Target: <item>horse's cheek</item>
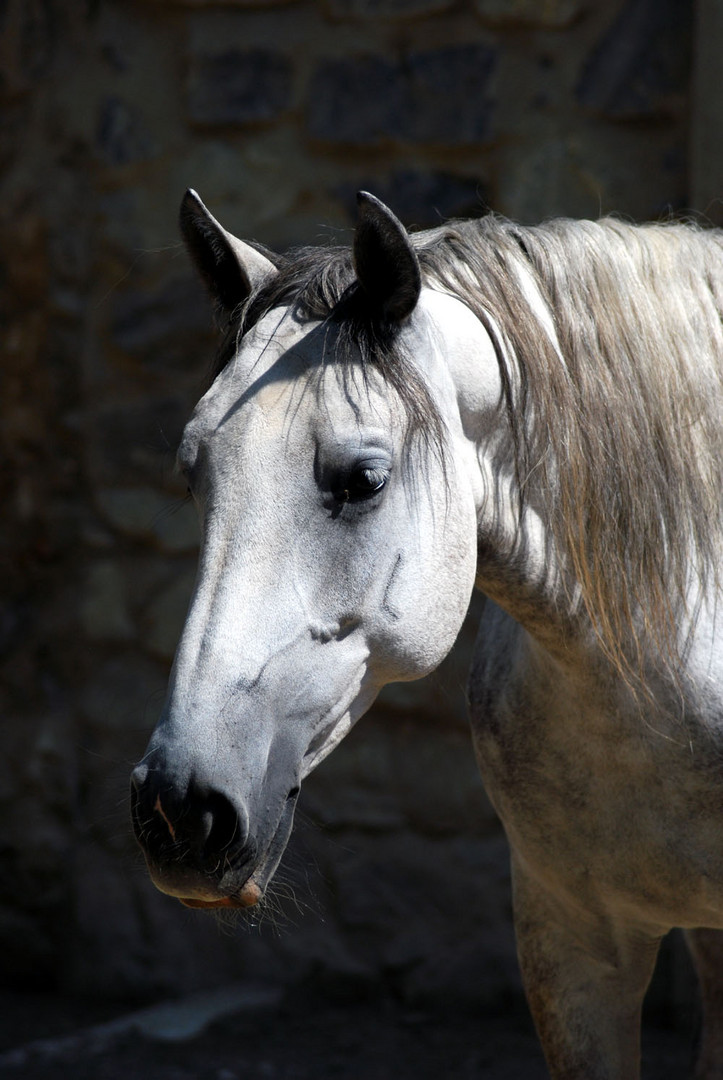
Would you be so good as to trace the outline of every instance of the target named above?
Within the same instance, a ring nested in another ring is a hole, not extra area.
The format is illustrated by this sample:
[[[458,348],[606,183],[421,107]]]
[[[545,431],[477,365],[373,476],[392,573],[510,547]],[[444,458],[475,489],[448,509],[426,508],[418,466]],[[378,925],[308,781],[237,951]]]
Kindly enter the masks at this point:
[[[384,661],[393,672],[389,680],[411,680],[422,677],[436,668],[452,648],[464,620],[474,586],[476,563],[476,546],[474,540],[474,506],[467,500],[445,514],[445,529],[439,528],[440,515],[433,515],[420,528],[420,541],[399,552],[384,592],[383,601],[375,619],[377,641]]]

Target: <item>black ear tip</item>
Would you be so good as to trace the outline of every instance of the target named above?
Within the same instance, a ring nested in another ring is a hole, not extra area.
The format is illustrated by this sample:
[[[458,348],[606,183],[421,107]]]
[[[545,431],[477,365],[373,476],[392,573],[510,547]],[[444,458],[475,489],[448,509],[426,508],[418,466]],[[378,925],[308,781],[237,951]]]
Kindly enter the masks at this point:
[[[357,194],[358,216],[358,227],[365,229],[370,227],[375,231],[381,230],[394,232],[406,237],[406,231],[402,223],[388,206],[381,200],[371,193],[361,189]]]
[[[199,195],[193,188],[188,188],[185,193],[181,201],[181,215],[196,215],[206,213],[206,208]]]
[[[396,219],[389,208],[378,198],[374,195],[364,190],[359,190],[356,197],[358,210],[362,216],[368,216],[372,215],[377,217],[392,218],[396,221]]]

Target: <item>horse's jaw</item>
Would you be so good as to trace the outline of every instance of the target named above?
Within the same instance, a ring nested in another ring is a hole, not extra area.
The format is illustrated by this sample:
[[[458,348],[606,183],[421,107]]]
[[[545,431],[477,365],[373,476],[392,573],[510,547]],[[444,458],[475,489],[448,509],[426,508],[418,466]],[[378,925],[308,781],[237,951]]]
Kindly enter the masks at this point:
[[[329,711],[319,727],[317,734],[313,737],[302,760],[300,779],[305,779],[332,751],[343,739],[362,715],[371,707],[381,687],[375,684],[369,676],[368,669],[361,675],[358,685],[352,689]]]

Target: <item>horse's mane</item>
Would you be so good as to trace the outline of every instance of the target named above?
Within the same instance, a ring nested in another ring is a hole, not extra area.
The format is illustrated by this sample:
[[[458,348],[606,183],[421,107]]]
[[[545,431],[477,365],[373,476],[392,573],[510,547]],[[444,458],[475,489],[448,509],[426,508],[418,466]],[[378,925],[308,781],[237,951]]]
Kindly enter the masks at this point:
[[[678,622],[693,585],[717,577],[723,491],[723,241],[720,233],[682,224],[634,226],[610,218],[599,222],[558,220],[536,227],[522,227],[493,217],[439,229],[422,240],[420,255],[428,280],[453,292],[506,340],[498,352],[512,358],[515,370],[505,384],[521,485],[534,472],[534,488],[557,547],[570,561],[580,596],[608,656],[624,674],[642,671],[644,644],[653,640],[661,657],[673,664],[679,656]],[[557,342],[553,342],[524,289],[515,286],[526,274],[551,316]],[[631,640],[637,645],[637,655],[625,651]]]
[[[496,343],[524,508],[528,478],[534,473],[535,500],[552,532],[552,542],[571,566],[579,595],[608,656],[625,676],[642,672],[644,642],[652,640],[668,663],[678,658],[677,622],[693,583],[717,579],[723,485],[723,240],[718,232],[681,224],[634,226],[610,218],[599,222],[558,220],[536,227],[523,227],[492,215],[478,221],[456,222],[412,236],[426,283],[458,296],[482,321]],[[235,330],[244,329],[275,305],[293,303],[309,318],[333,318],[348,326],[348,345],[361,347],[364,362],[376,366],[400,393],[414,427],[440,430],[436,411],[413,364],[396,354],[394,328],[375,327],[363,317],[349,249],[312,249],[296,252],[242,314]],[[522,284],[526,279],[552,317],[548,326]],[[637,643],[632,655],[625,643]]]

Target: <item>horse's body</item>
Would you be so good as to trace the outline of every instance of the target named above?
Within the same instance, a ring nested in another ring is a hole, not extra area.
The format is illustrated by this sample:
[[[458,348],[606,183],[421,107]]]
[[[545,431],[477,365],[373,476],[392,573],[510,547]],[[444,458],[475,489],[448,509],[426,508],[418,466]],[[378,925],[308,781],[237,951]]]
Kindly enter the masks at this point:
[[[556,1078],[635,1078],[638,1074],[640,1009],[661,938],[674,925],[688,928],[709,1014],[698,1076],[723,1078],[723,1055],[716,1031],[723,995],[717,972],[723,916],[723,616],[717,610],[723,488],[723,246],[718,235],[680,226],[637,229],[615,223],[556,223],[533,231],[494,221],[451,226],[410,238],[386,207],[363,195],[354,253],[306,252],[280,265],[226,233],[191,193],[184,202],[181,224],[191,252],[229,324],[218,375],[187,427],[178,459],[199,504],[205,533],[197,586],[178,652],[166,709],[134,778],[134,823],[156,885],[194,907],[246,906],[259,901],[286,844],[300,781],[334,747],[387,681],[416,678],[435,668],[454,642],[475,583],[487,597],[469,686],[474,741],[485,784],[506,828],[512,851],[515,921],[523,979],[551,1072]]]

